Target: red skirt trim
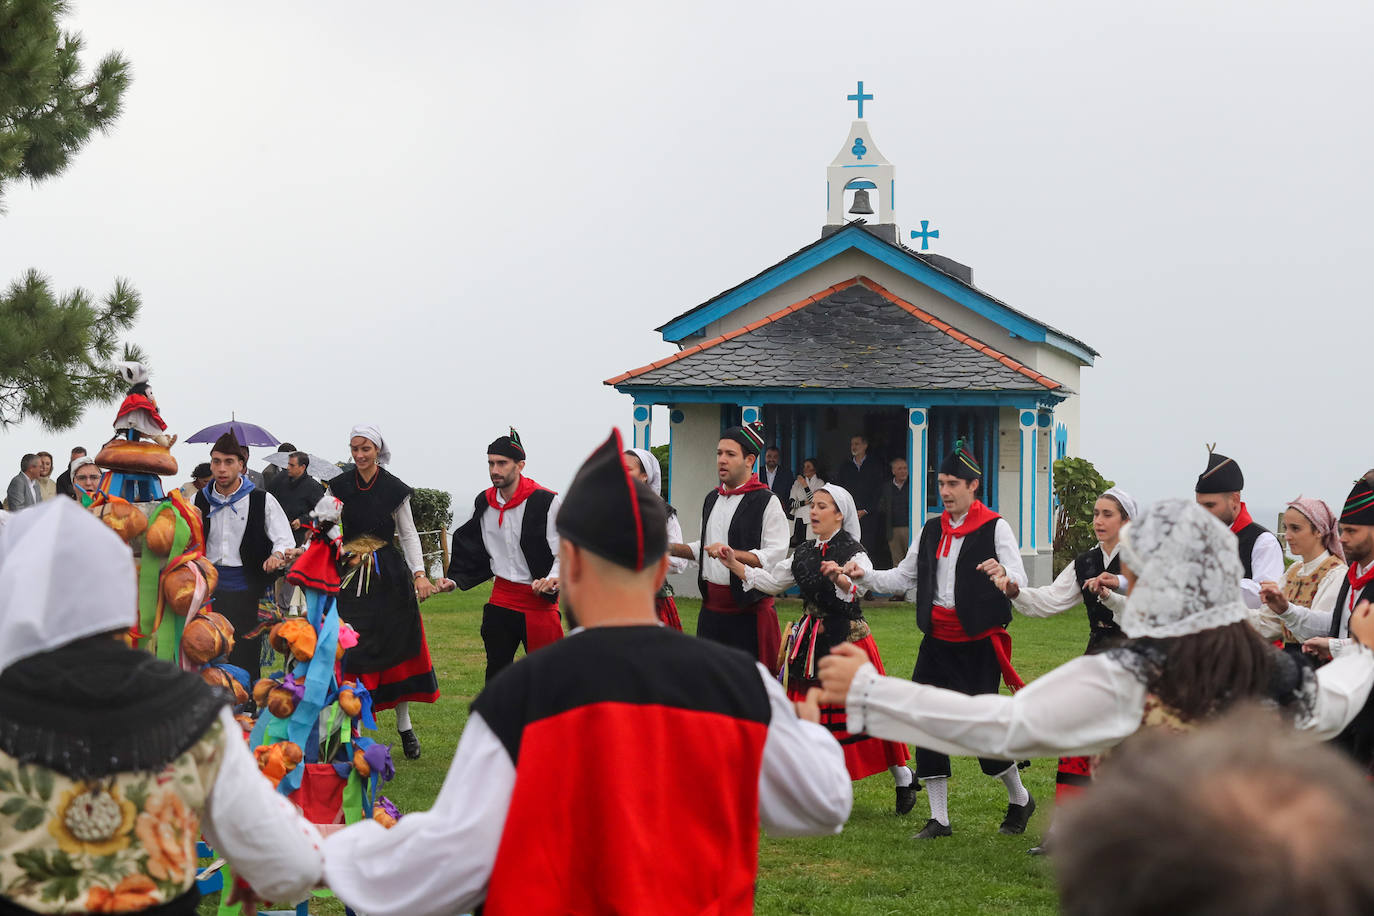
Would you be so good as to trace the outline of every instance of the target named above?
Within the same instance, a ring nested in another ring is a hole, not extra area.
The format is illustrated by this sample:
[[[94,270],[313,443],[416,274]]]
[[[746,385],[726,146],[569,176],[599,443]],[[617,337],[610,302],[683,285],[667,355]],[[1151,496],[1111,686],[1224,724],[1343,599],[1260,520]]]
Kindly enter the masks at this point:
[[[374,710],[392,709],[401,702],[435,703],[440,698],[440,694],[424,631],[423,620],[421,620],[421,650],[413,656],[395,665],[380,671],[345,675],[357,678],[372,696]]]
[[[857,780],[885,771],[890,767],[904,765],[909,758],[908,748],[902,743],[883,740],[863,734],[852,734],[846,730],[847,715],[844,706],[821,705],[821,724],[829,730],[841,744],[844,753],[845,763],[852,780]],[[863,649],[880,675],[885,673],[875,642],[870,635],[852,643]],[[807,685],[794,682],[787,687],[788,698],[799,700],[805,697]]]
[[[671,595],[656,597],[655,608],[659,620],[666,626],[682,633],[683,629],[674,599]]]

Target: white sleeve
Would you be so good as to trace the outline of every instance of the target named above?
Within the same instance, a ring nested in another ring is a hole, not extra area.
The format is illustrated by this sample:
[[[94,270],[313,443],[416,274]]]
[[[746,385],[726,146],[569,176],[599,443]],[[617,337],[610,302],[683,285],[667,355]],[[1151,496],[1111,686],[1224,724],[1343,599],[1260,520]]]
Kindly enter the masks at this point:
[[[1008,522],[1000,517],[995,524],[995,545],[998,562],[1006,569],[1009,579],[1014,582],[1021,588],[1027,588],[1028,580],[1023,563],[1019,546]]]
[[[676,513],[668,516],[667,531],[669,544],[681,544],[683,536],[681,525]],[[687,570],[692,561],[669,555],[669,573],[681,573]]]
[[[917,586],[917,557],[920,540],[919,536],[913,539],[906,554],[899,564],[892,569],[867,572],[857,583],[862,590],[890,594],[903,594]]]
[[[399,505],[393,514],[401,550],[408,567],[412,573],[425,571],[421,544],[413,518],[409,495]]]
[[[1318,692],[1315,713],[1311,722],[1306,724],[1306,732],[1316,739],[1325,741],[1338,735],[1365,706],[1374,680],[1374,652],[1355,643],[1331,662],[1317,670]]]
[[[1016,598],[1012,599],[1012,603],[1019,612],[1028,617],[1044,618],[1059,614],[1076,606],[1083,600],[1082,592],[1078,586],[1074,564],[1069,563],[1050,585],[1033,588],[1021,588]]]
[[[306,899],[311,889],[319,884],[324,866],[323,842],[316,828],[302,817],[298,809],[263,776],[242,737],[242,730],[226,706],[219,716],[224,732],[223,760],[208,799],[201,827],[208,843],[227,860],[234,873],[250,885],[262,898],[293,903]]]
[[[1137,677],[1107,654],[1079,657],[1040,677],[1013,695],[987,694],[974,696],[877,674],[870,663],[861,667],[849,689],[847,700],[848,728],[880,738],[906,742],[944,754],[1012,759],[1097,753],[1115,745],[1139,729],[1147,691]]]
[[[271,493],[266,493],[264,502],[265,510],[265,522],[266,532],[272,544],[272,551],[277,552],[283,552],[296,548],[294,533],[284,512],[276,498]]]
[[[758,559],[761,568],[773,568],[786,557],[790,541],[791,527],[778,499],[774,496],[767,504],[763,517],[761,543],[757,550],[753,551]]]
[[[557,531],[556,518],[562,502],[562,495],[556,495],[552,501],[549,509],[546,526],[546,539],[554,560],[549,572],[546,578],[557,578],[560,573],[560,536]]]
[[[1286,610],[1278,616],[1298,640],[1329,635],[1333,612],[1338,614],[1341,610],[1335,607],[1335,600],[1338,595],[1332,595],[1330,610],[1310,609],[1290,602]],[[1321,598],[1320,590],[1317,598]]]
[[[438,797],[430,810],[406,814],[389,830],[369,818],[346,828],[325,840],[325,875],[329,886],[349,908],[369,916],[420,916],[469,912],[485,898],[507,814],[515,780],[515,770],[508,752],[477,712],[471,713]]]
[[[1311,606],[1312,611],[1329,613],[1334,610],[1342,585],[1347,577],[1347,566],[1337,566],[1330,571],[1318,585],[1318,589]]]
[[[1251,561],[1252,579],[1241,579],[1242,598],[1247,607],[1253,610],[1264,607],[1259,595],[1261,582],[1268,581],[1281,582],[1284,575],[1282,551],[1276,537],[1271,533],[1265,532],[1260,534],[1252,548]]]
[[[1101,603],[1109,609],[1114,616],[1118,616],[1124,611],[1127,601],[1127,596],[1123,592],[1115,590],[1109,590],[1106,596],[1099,599]]]
[[[761,824],[771,837],[838,834],[850,815],[853,798],[852,783],[844,762],[843,749],[826,728],[797,718],[793,704],[775,678],[761,665],[756,665],[770,699],[771,714],[759,777],[759,811]]]
[[[757,568],[746,566],[742,581],[746,590],[757,589],[771,595],[778,595],[795,585],[796,581],[792,571],[792,558],[785,557],[770,568]]]

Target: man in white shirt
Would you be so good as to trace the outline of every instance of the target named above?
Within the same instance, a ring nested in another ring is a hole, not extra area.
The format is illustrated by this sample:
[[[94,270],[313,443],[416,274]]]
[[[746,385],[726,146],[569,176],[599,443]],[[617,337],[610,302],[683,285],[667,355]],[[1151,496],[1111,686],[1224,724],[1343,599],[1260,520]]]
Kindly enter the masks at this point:
[[[970,695],[995,694],[1003,679],[1013,691],[1023,685],[1011,664],[1011,640],[1006,628],[1011,618],[1011,606],[1005,592],[1011,586],[1024,587],[1028,582],[1011,525],[978,500],[983,471],[961,439],[939,469],[938,484],[944,511],[940,518],[928,521],[900,564],[893,569],[866,573],[857,563],[848,563],[843,571],[867,590],[899,595],[916,588],[917,623],[924,634],[912,680]],[[930,839],[951,835],[948,807],[949,756],[918,746],[915,771],[927,791],[932,816],[914,839]],[[983,772],[1002,781],[1008,790],[1008,810],[998,832],[1011,835],[1023,833],[1036,804],[1020,780],[1018,765],[1012,760],[979,758]]]
[[[235,629],[235,644],[228,661],[248,671],[250,684],[256,683],[260,676],[261,635],[249,640],[245,635],[258,626],[258,603],[273,579],[271,575],[285,566],[288,553],[296,548],[291,526],[276,499],[244,476],[248,452],[230,430],[212,445],[210,464],[214,482],[200,491],[193,500],[204,520],[205,554],[219,574],[214,596],[214,610],[228,619]]]
[[[783,507],[776,495],[753,473],[759,455],[764,449],[763,426],[757,422],[727,429],[717,446],[718,487],[707,495],[703,505],[701,537],[691,544],[672,544],[671,555],[699,563],[699,585],[703,599],[696,635],[742,649],[770,670],[777,671],[781,639],[773,597],[749,588],[719,560],[721,548],[728,546],[744,565],[770,569],[786,556],[791,532]]]
[[[759,473],[760,480],[772,490],[778,497],[781,503],[785,506],[790,498],[793,477],[790,472],[781,466],[781,452],[776,446],[770,446],[765,450],[763,467]]]
[[[1209,448],[1208,468],[1199,476],[1195,489],[1197,502],[1229,528],[1236,537],[1244,575],[1240,583],[1241,596],[1247,608],[1258,611],[1263,605],[1260,595],[1262,582],[1282,580],[1284,569],[1282,549],[1274,535],[1253,520],[1242,498],[1244,479],[1241,469],[1233,459],[1215,452]],[[1271,639],[1282,637],[1282,629],[1260,615],[1252,615],[1252,622],[1263,637]]]
[[[500,436],[488,446],[487,464],[492,486],[475,496],[473,517],[453,533],[450,565],[443,588],[468,589],[495,578],[489,602],[484,606],[481,632],[486,654],[485,680],[490,681],[514,660],[516,650],[523,645],[527,654],[564,637],[558,602],[558,536],[555,521],[562,498],[523,475],[527,455],[518,433],[512,427],[508,436]]]

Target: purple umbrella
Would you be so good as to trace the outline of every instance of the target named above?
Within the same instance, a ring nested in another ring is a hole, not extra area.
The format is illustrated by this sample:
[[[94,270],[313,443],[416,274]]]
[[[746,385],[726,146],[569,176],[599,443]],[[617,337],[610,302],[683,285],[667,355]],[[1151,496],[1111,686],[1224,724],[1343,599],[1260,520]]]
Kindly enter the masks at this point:
[[[281,442],[269,432],[257,425],[231,419],[232,420],[206,427],[189,436],[185,441],[189,443],[213,443],[226,432],[232,431],[240,444],[246,446],[277,446]]]

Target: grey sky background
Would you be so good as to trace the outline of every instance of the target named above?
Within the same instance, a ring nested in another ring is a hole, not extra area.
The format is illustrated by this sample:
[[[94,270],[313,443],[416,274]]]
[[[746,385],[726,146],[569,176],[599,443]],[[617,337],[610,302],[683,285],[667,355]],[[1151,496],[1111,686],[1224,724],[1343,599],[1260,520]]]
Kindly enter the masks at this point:
[[[1374,7],[1359,2],[875,3],[849,8],[817,3],[222,4],[83,1],[69,24],[87,38],[87,60],[121,49],[134,67],[125,113],[110,135],[94,139],[62,178],[9,192],[0,226],[0,283],[37,266],[59,287],[108,291],[117,275],[131,278],[145,300],[135,339],[151,354],[152,384],[170,428],[183,435],[235,413],[310,451],[343,458],[353,423],[379,423],[407,483],[453,490],[459,513],[485,481],[485,444],[514,423],[527,441],[530,477],[559,490],[612,424],[629,433],[630,403],[600,380],[673,352],[651,329],[815,239],[824,220],[825,168],[847,135],[856,79],[877,96],[865,109],[877,146],[897,167],[898,222],[907,230],[927,218],[942,234],[931,250],[972,265],[977,286],[1096,347],[1103,355],[1083,376],[1083,455],[1143,501],[1190,492],[1210,441],[1243,465],[1250,505],[1269,513],[1300,492],[1340,504],[1353,478],[1373,464],[1367,428],[1368,260],[1374,241],[1368,87],[1374,84]],[[15,468],[22,452],[98,446],[108,435],[114,405],[89,408],[78,429],[53,435],[30,423],[0,433],[0,460]],[[177,445],[181,481],[209,447]]]

